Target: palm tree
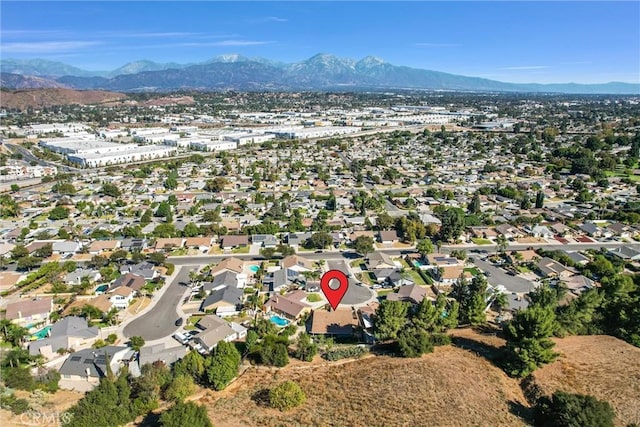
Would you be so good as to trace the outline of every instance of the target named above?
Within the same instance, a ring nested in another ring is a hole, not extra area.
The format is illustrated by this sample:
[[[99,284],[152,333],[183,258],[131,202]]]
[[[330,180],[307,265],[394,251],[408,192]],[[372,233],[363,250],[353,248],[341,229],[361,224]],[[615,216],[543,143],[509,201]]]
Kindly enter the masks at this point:
[[[496,307],[498,310],[499,314],[502,314],[503,309],[507,307],[508,305],[508,299],[506,294],[502,292],[498,291],[497,290],[494,294],[493,299],[493,303]]]
[[[504,254],[508,246],[508,242],[506,238],[503,234],[499,234],[496,239],[497,246],[496,248],[499,253]]]

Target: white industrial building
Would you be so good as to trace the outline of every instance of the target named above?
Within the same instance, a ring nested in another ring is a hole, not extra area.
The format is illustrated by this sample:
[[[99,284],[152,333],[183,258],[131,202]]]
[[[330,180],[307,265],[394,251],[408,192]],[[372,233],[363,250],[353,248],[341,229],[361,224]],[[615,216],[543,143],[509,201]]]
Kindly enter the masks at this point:
[[[221,151],[232,150],[237,148],[237,143],[232,141],[213,141],[200,140],[196,141],[192,141],[190,144],[190,147],[195,150],[204,151]]]
[[[77,163],[84,167],[100,167],[123,163],[128,163],[140,161],[158,159],[170,156],[176,154],[177,149],[173,147],[156,145],[141,146],[132,144],[119,144],[126,148],[125,150],[114,151],[110,152],[86,152],[67,155],[68,160],[72,162]]]
[[[336,126],[329,126],[325,127],[313,127],[296,130],[280,132],[275,133],[277,137],[288,139],[302,139],[319,138],[336,136],[354,134],[362,129],[358,127]]]
[[[99,140],[94,137],[91,139],[67,138],[62,138],[44,139],[40,140],[39,145],[52,151],[57,153],[64,154],[101,153],[108,153],[126,150],[126,145],[118,143]]]

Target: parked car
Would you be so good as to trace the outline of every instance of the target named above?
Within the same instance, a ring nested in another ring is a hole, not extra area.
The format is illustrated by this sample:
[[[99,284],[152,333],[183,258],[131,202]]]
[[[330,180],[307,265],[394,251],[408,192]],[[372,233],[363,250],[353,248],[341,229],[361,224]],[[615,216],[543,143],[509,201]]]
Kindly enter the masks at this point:
[[[175,326],[178,326],[179,327],[183,325],[184,319],[182,318],[178,318],[175,322]]]

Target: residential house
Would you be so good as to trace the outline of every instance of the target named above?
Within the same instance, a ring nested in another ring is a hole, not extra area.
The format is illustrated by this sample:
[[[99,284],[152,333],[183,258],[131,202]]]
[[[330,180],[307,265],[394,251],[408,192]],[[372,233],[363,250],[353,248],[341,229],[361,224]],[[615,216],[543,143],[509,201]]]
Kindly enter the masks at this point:
[[[530,233],[533,237],[536,237],[548,239],[553,238],[555,234],[553,231],[546,226],[541,225],[537,225],[533,227],[532,226]]]
[[[412,279],[407,275],[399,271],[395,270],[386,278],[387,283],[394,287],[409,285],[413,285],[414,283]]]
[[[99,349],[84,349],[71,353],[59,370],[61,377],[59,384],[61,389],[75,390],[84,392],[89,391],[99,384],[101,378],[106,377],[110,370],[116,376],[122,367],[135,360],[135,351],[128,347],[122,346],[107,346]]]
[[[619,246],[608,250],[608,254],[609,253],[625,260],[636,261],[640,260],[640,251],[637,250],[629,246]]]
[[[205,282],[203,285],[203,289],[205,292],[209,292],[227,287],[238,287],[238,274],[232,271],[225,271],[214,276],[213,282]]]
[[[238,314],[244,301],[244,297],[243,290],[237,287],[229,286],[217,290],[208,295],[201,305],[201,310],[206,312],[215,311],[216,314],[221,317],[233,316]]]
[[[399,237],[396,230],[392,230],[388,231],[387,230],[383,230],[378,232],[378,239],[380,243],[385,244],[391,244],[399,242]]]
[[[614,235],[623,238],[630,239],[633,235],[637,233],[637,230],[632,227],[619,222],[615,222],[611,224],[606,228]]]
[[[94,269],[78,268],[72,272],[66,274],[63,279],[65,284],[69,285],[76,286],[81,284],[84,277],[88,277],[91,282],[96,282],[101,279],[101,275],[99,271]]]
[[[302,257],[298,255],[290,255],[283,259],[280,264],[285,271],[288,279],[293,281],[302,274],[306,272],[310,272],[314,270],[314,262],[308,259]]]
[[[572,260],[577,264],[582,265],[586,265],[590,260],[590,258],[580,253],[581,252],[569,251],[563,250],[564,253]]]
[[[122,265],[120,268],[120,273],[124,275],[128,273],[143,277],[146,280],[152,280],[160,275],[156,269],[155,270],[155,265],[146,261],[144,261],[133,265],[129,264]]]
[[[97,240],[92,242],[89,246],[88,250],[91,255],[98,255],[108,251],[113,251],[120,247],[121,241],[117,240]]]
[[[7,271],[0,271],[0,292],[6,291],[14,287],[20,280],[23,274]]]
[[[52,247],[53,254],[57,254],[63,257],[67,257],[71,256],[80,250],[82,246],[79,242],[73,241],[60,241],[56,242],[53,242]]]
[[[357,314],[352,308],[340,308],[336,310],[315,310],[312,312],[311,323],[309,333],[313,335],[325,335],[335,337],[350,337],[357,334],[360,324]]]
[[[430,268],[433,269],[458,265],[462,265],[460,260],[456,258],[446,254],[436,253],[432,253],[427,255],[426,259]]]
[[[550,277],[564,279],[576,273],[576,272],[573,268],[567,267],[552,259],[547,257],[542,257],[536,265],[537,269],[543,277]]]
[[[502,235],[508,239],[512,239],[524,237],[525,234],[518,228],[507,223],[505,224],[501,224],[495,227],[497,233]]]
[[[36,324],[48,321],[50,313],[53,311],[53,298],[50,297],[46,298],[39,298],[8,303],[6,309],[5,318],[11,321],[15,324],[25,327],[29,327]]]
[[[393,261],[391,260],[390,256],[383,252],[372,252],[368,257],[366,262],[368,270],[381,269],[396,269],[397,267]]]
[[[207,253],[210,249],[213,239],[212,237],[192,237],[185,239],[185,247],[190,248],[196,249],[200,252]]]
[[[215,315],[207,315],[200,319],[196,325],[202,331],[194,336],[193,341],[195,345],[200,347],[199,350],[206,352],[211,352],[216,347],[219,342],[223,341],[230,342],[239,338],[239,334],[237,330],[233,328],[231,324],[225,320]],[[240,325],[236,325],[244,330],[244,334],[246,335],[246,329]]]
[[[30,342],[28,349],[31,356],[43,355],[45,358],[50,360],[59,356],[56,350],[63,349],[67,350],[71,349],[76,351],[84,347],[89,346],[99,337],[99,328],[88,326],[86,319],[74,316],[69,316],[61,319],[52,325],[48,337],[37,341]]]
[[[148,248],[148,243],[147,239],[141,238],[126,238],[121,241],[120,247],[130,252],[140,252]]]
[[[409,285],[400,286],[396,292],[387,295],[387,300],[394,301],[398,301],[409,302],[413,304],[418,304],[425,298],[435,300],[435,294],[427,287],[426,287],[413,284]]]
[[[304,245],[308,239],[312,236],[312,233],[288,233],[286,239],[287,244],[295,248],[295,247],[304,246]]]
[[[121,276],[114,281],[110,286],[111,291],[116,289],[120,287],[126,287],[130,288],[134,291],[139,292],[145,286],[146,282],[145,278],[136,274],[128,273],[122,276]]]
[[[564,279],[563,282],[567,287],[569,291],[577,295],[583,292],[596,286],[595,282],[588,278],[580,274],[576,274]]]
[[[184,238],[157,238],[154,247],[156,251],[160,251],[169,252],[174,249],[178,248],[182,248],[184,242]]]
[[[274,235],[268,234],[259,234],[251,236],[251,240],[252,244],[259,245],[264,248],[274,248],[278,245],[279,241]]]
[[[592,222],[586,222],[579,226],[579,229],[587,235],[591,237],[600,237],[602,234],[602,230],[596,225]]]
[[[297,320],[304,314],[310,311],[311,307],[302,301],[306,298],[306,294],[303,290],[298,290],[285,295],[273,295],[265,304],[266,312],[273,312],[283,316],[291,320]]]
[[[272,292],[278,292],[282,289],[286,288],[290,283],[289,278],[288,280],[287,270],[283,269],[279,269],[281,270],[276,270],[270,273],[263,279],[263,283],[267,291]]]
[[[77,314],[81,312],[82,308],[86,305],[90,305],[105,313],[109,312],[113,307],[113,305],[108,295],[102,294],[96,297],[87,299],[77,299],[67,306],[63,311],[62,316],[67,316],[73,314]]]
[[[246,235],[226,235],[221,238],[221,248],[225,250],[230,250],[236,248],[245,247],[249,245],[249,237]]]
[[[114,290],[109,293],[109,298],[114,307],[119,310],[126,309],[129,305],[133,299],[136,293],[132,288],[125,286],[120,286]]]
[[[155,362],[161,362],[168,366],[171,365],[181,359],[186,355],[187,351],[186,347],[181,345],[179,346],[167,347],[165,342],[151,345],[146,345],[141,348],[138,355],[138,361],[140,369],[141,367],[147,364],[152,364]]]

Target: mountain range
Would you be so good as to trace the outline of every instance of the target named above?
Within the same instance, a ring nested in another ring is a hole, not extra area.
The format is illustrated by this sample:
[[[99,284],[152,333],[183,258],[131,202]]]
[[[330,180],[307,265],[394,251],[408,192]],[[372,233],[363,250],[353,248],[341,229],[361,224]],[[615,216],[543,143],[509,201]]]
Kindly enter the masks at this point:
[[[132,62],[111,71],[88,71],[64,63],[39,59],[26,60],[4,59],[0,61],[0,84],[7,89],[22,89],[32,87],[62,87],[78,89],[98,89],[124,92],[153,91],[161,92],[190,89],[201,90],[348,90],[405,89],[472,91],[595,94],[640,94],[640,84],[613,82],[601,84],[578,84],[574,83],[544,84],[530,84],[508,83],[487,79],[394,65],[375,57],[369,56],[357,61],[326,54],[319,54],[301,62],[287,63],[230,54],[219,56],[203,62],[190,64],[160,63],[144,60]]]

